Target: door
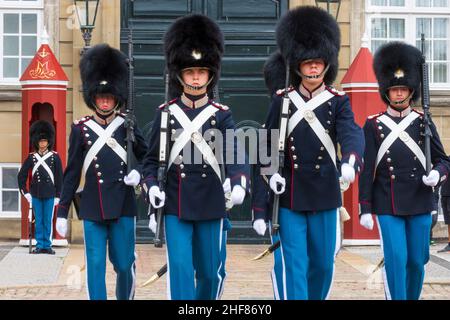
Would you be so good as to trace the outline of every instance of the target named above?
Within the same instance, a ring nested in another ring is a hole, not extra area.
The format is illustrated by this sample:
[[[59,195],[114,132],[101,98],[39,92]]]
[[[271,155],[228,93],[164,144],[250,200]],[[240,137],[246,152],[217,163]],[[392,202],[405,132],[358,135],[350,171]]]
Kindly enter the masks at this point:
[[[193,13],[201,13],[215,20],[223,31],[225,39],[225,49],[219,86],[220,102],[231,107],[237,126],[244,121],[251,120],[261,124],[264,120],[269,104],[270,97],[265,86],[262,71],[265,60],[276,49],[275,34],[275,26],[280,16],[288,10],[288,0],[137,0],[131,1],[121,1],[121,48],[123,52],[128,53],[128,30],[132,28],[135,65],[135,108],[139,126],[147,135],[150,130],[155,109],[164,101],[164,83],[163,79],[164,61],[162,42],[163,36],[169,25],[178,17]],[[251,212],[250,201],[246,200],[245,204],[232,209],[231,216],[233,228],[229,235],[229,243],[262,242],[251,228]],[[143,242],[150,241],[153,235],[146,226],[147,212],[145,203],[139,202],[138,241]],[[268,238],[261,240],[267,242]]]

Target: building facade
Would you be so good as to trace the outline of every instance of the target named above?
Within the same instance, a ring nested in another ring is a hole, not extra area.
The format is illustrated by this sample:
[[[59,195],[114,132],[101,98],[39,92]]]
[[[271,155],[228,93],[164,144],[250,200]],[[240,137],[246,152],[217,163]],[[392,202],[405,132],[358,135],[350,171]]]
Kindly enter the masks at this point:
[[[231,106],[239,121],[251,119],[261,123],[267,109],[269,98],[265,89],[261,71],[264,61],[275,48],[274,29],[279,16],[291,8],[302,5],[316,5],[316,0],[226,0],[178,0],[174,1],[154,0],[101,0],[91,44],[106,42],[127,52],[127,34],[129,29],[133,29],[136,64],[136,96],[139,125],[145,132],[152,118],[152,110],[163,101],[163,62],[161,41],[165,28],[177,17],[190,12],[205,13],[217,20],[225,32],[226,51],[222,73],[220,96],[224,103]],[[83,43],[73,2],[69,0],[0,0],[0,151],[0,238],[18,239],[20,235],[20,202],[16,176],[21,163],[21,87],[18,80],[40,45],[40,36],[45,28],[50,36],[49,44],[69,79],[67,99],[67,133],[73,120],[90,113],[88,108],[83,103],[78,66]],[[450,0],[342,0],[338,17],[342,36],[337,87],[360,48],[362,38],[366,34],[372,53],[384,42],[392,40],[402,40],[420,47],[420,33],[425,33],[427,59],[429,63],[430,73],[432,114],[445,148],[450,153]],[[82,234],[79,222],[75,218],[72,223],[72,240],[79,240]],[[238,219],[247,220],[250,216],[249,212],[238,212]]]

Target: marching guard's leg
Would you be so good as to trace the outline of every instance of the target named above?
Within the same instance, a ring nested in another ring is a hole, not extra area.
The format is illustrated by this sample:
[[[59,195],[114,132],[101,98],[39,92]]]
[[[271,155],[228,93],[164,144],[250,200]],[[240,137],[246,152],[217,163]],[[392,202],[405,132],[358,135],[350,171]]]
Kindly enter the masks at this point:
[[[388,300],[406,300],[406,274],[407,252],[406,236],[405,221],[405,217],[397,217],[390,215],[381,215],[377,215],[380,232],[380,235],[385,262],[385,265],[383,269],[383,277],[385,288],[385,295]]]
[[[191,300],[195,299],[195,287],[193,261],[192,255],[193,249],[192,245],[193,237],[193,223],[180,220],[177,216],[166,214],[165,217],[165,226],[167,247],[168,259],[168,274],[167,278],[168,284],[168,295],[171,300]]]
[[[283,276],[283,262],[280,248],[273,252],[274,265],[271,274],[272,283],[274,295],[274,300],[286,300],[284,277]],[[279,233],[276,235],[271,234],[271,243],[273,244],[280,240]],[[270,220],[269,223],[269,230],[272,230],[272,225]]]
[[[84,237],[85,245],[86,263],[87,285],[88,295],[90,300],[107,300],[106,282],[105,280],[106,274],[106,255],[107,237],[108,229],[106,224],[101,223],[88,220],[83,220],[84,224]]]
[[[196,222],[194,228],[193,249],[194,265],[196,272],[197,283],[196,290],[196,300],[214,300],[218,299],[223,280],[219,272],[221,265],[221,247],[223,239],[223,219],[215,219],[217,220],[199,221]]]
[[[43,249],[44,247],[44,210],[43,200],[34,197],[33,196],[32,201],[35,217],[35,233],[36,245],[36,249]]]
[[[43,199],[43,218],[42,216],[43,222],[43,248],[46,249],[51,249],[52,245],[52,241],[53,215],[54,202],[54,198],[46,198],[48,199]]]
[[[332,210],[318,211],[307,216],[308,224],[307,230],[308,236],[308,254],[309,258],[308,279],[308,296],[310,300],[323,300],[327,298],[331,288],[334,272],[334,260],[339,248],[340,233],[336,228],[340,228],[339,219],[339,212],[337,208]]]
[[[408,255],[406,268],[406,292],[408,300],[417,300],[420,298],[425,272],[425,265],[429,259],[429,237],[431,225],[431,214],[427,213],[422,215],[417,215],[409,217],[406,222],[407,249]]]
[[[109,258],[117,275],[116,288],[116,294],[117,300],[130,300],[134,299],[135,289],[135,268],[135,217],[121,217],[118,221],[110,224],[108,237],[109,243],[108,248]]]
[[[280,248],[284,270],[283,271],[283,281],[286,285],[286,299],[291,300],[308,300],[308,294],[307,270],[309,262],[308,260],[307,243],[307,219],[305,214],[297,212],[284,208],[280,208],[279,218],[280,226],[280,236],[281,244]]]

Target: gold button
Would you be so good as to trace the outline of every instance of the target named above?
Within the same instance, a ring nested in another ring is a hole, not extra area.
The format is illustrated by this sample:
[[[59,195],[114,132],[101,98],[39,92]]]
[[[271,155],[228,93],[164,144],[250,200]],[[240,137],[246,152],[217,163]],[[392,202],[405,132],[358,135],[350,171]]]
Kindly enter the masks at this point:
[[[394,169],[395,168],[391,166],[390,168],[389,166],[389,171],[393,171]]]
[[[391,158],[387,158],[387,162],[390,163],[391,163],[392,159]]]
[[[99,172],[96,174],[100,177],[102,174],[103,173]]]
[[[298,164],[294,164],[294,169],[298,169]]]
[[[380,134],[380,137],[383,138],[386,136],[384,134]]]
[[[207,175],[204,173],[200,176],[202,176],[202,178],[206,178]]]
[[[184,164],[180,164],[180,169],[184,169]]]
[[[100,178],[99,183],[102,184],[103,182],[102,178],[101,180]]]
[[[186,174],[185,173],[181,173],[181,178],[185,178]]]
[[[320,148],[321,151],[324,151],[325,148],[322,146]]]
[[[393,179],[395,179],[395,175],[391,175],[391,179],[395,180]]]
[[[316,165],[315,167],[317,170],[320,169],[320,165]]]
[[[293,160],[296,160],[298,158],[296,157],[298,156],[294,155],[292,156]]]
[[[293,146],[291,146],[291,150],[294,151],[295,151],[295,147]]]

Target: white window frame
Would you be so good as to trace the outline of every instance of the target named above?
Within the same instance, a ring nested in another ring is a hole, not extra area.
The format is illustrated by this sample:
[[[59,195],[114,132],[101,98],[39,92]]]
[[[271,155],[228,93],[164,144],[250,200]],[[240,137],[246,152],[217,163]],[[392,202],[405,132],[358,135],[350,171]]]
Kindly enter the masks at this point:
[[[21,164],[15,163],[0,163],[0,219],[3,218],[21,218],[21,196],[20,192],[19,187],[16,189],[11,189],[3,188],[3,169],[6,168],[17,168],[19,171],[20,169]],[[3,191],[16,191],[17,189],[18,197],[18,211],[3,211]]]
[[[17,78],[3,78],[3,60],[4,56],[3,52],[4,26],[3,27],[4,14],[12,13],[15,14],[37,14],[37,44],[36,51],[40,46],[41,40],[40,33],[43,29],[43,11],[44,7],[43,0],[38,0],[34,2],[26,1],[10,1],[0,0],[0,43],[2,44],[0,47],[0,85],[9,85],[16,86],[20,84],[19,80],[22,74],[19,74]],[[22,59],[21,50],[21,41],[19,41],[19,71],[21,67],[21,57]],[[31,34],[22,33],[20,29],[19,39],[24,35],[33,35]],[[26,70],[21,70],[22,73]],[[32,59],[34,55],[30,58]]]
[[[400,18],[405,19],[405,37],[404,41],[415,46],[416,44],[416,18],[445,18],[449,19],[449,34],[448,32],[449,46],[448,57],[449,65],[447,69],[447,73],[450,74],[450,7],[416,7],[415,4],[416,0],[405,0],[405,5],[400,7],[398,6],[375,6],[371,5],[371,0],[366,0],[366,11],[365,18],[366,32],[370,43],[372,42],[371,27],[371,20],[374,18]],[[450,81],[447,83],[430,84],[430,90],[435,91],[450,90]],[[429,69],[431,69],[431,65],[429,65]]]

